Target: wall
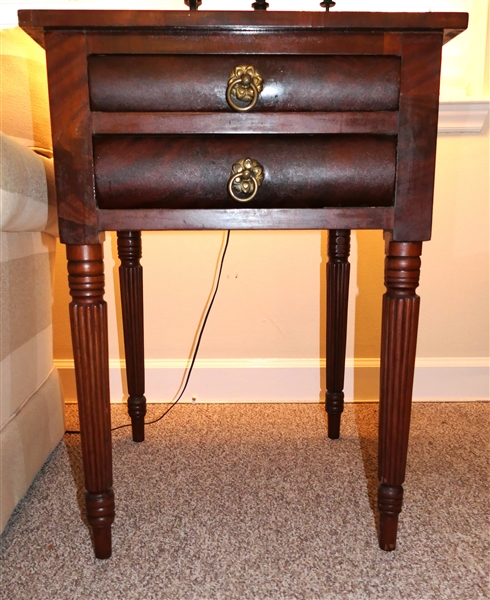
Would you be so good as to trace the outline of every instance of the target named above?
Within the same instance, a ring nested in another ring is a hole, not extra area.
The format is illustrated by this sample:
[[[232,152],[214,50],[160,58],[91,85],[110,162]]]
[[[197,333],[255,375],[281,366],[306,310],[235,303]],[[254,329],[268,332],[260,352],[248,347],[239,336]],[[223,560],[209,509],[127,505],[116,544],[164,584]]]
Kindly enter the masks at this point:
[[[197,364],[184,399],[196,395],[199,401],[319,401],[324,393],[325,324],[324,320],[326,232],[232,232],[220,287],[203,339]],[[481,399],[488,397],[489,313],[488,282],[488,222],[489,141],[488,117],[480,133],[440,134],[438,144],[433,241],[424,245],[420,292],[422,303],[415,391],[415,399]],[[168,401],[180,385],[213,284],[224,237],[222,232],[150,232],[143,235],[144,258],[147,377],[148,401]],[[370,400],[377,398],[378,364],[384,247],[381,232],[357,232],[353,236],[347,380],[346,387],[347,399]],[[109,233],[105,242],[112,390],[113,401],[122,401],[125,387],[119,368],[123,356],[120,306],[118,298],[115,236]],[[55,355],[62,370],[68,399],[74,397],[67,304],[69,300],[63,247],[58,250],[55,305]],[[31,72],[31,60],[39,61],[39,49],[33,50],[31,41],[19,31],[23,47],[29,48],[25,60]],[[44,143],[38,119],[31,123],[33,144]],[[488,79],[482,92],[488,95]]]

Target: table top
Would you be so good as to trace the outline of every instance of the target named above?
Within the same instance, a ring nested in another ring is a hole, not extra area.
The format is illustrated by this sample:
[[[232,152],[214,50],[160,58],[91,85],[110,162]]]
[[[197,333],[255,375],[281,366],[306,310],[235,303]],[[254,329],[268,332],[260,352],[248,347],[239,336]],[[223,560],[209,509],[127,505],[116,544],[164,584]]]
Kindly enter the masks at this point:
[[[444,44],[467,28],[469,14],[452,12],[442,13],[431,12],[425,13],[354,12],[248,11],[181,11],[89,10],[29,10],[19,10],[19,25],[42,45],[43,31],[47,30],[72,28],[77,29],[107,29],[132,27],[144,29],[165,28],[175,28],[238,29],[260,27],[276,29],[297,29],[303,31],[319,29],[338,30],[355,29],[361,31],[373,30],[422,31],[444,31]]]

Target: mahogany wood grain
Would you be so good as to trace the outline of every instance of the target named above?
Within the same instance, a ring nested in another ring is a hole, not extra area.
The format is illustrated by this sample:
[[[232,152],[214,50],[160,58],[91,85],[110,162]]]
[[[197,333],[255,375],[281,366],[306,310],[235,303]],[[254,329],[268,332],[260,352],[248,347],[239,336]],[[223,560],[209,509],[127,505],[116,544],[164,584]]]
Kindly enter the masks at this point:
[[[58,194],[58,213],[61,242],[69,244],[93,244],[99,241],[95,208],[92,142],[88,90],[86,47],[85,35],[81,32],[54,32],[46,33],[47,67],[51,117],[56,186]]]
[[[186,210],[178,209],[98,210],[98,221],[100,230],[126,230],[132,227],[142,230],[194,230],[259,229],[263,230],[298,229],[320,229],[343,228],[392,230],[394,222],[394,211],[393,207],[381,208],[370,208],[284,209],[226,209]]]
[[[288,56],[266,55],[246,57],[242,54],[221,56],[183,55],[90,55],[88,61],[91,108],[95,111],[117,112],[121,111],[154,112],[199,112],[222,111],[233,113],[226,100],[227,81],[234,69],[245,62],[253,66],[264,80],[253,112],[339,111],[393,111],[398,109],[401,59],[394,56]]]
[[[269,29],[265,32],[253,28],[243,32],[229,32],[225,28],[216,33],[209,29],[205,38],[196,30],[174,31],[167,29],[151,36],[136,32],[123,36],[112,33],[88,33],[87,40],[89,54],[175,54],[192,54],[201,53],[222,55],[239,53],[243,55],[253,56],[272,53],[276,55],[292,55],[297,54],[320,55],[383,55],[384,39],[383,33],[373,33],[368,36],[359,33],[331,31],[328,36],[319,33],[315,30],[290,31]]]
[[[68,245],[67,250],[69,287],[72,298],[70,305],[70,316],[77,390],[86,494],[87,520],[92,529],[95,554],[97,558],[109,558],[111,554],[111,525],[114,519],[114,495],[112,489],[112,462],[107,319],[107,307],[103,298],[104,292],[104,272],[102,244],[93,245]]]
[[[468,27],[468,17],[467,13],[387,13],[365,12],[323,12],[255,11],[251,12],[241,11],[187,11],[87,10],[41,10],[28,9],[19,11],[19,23],[22,28],[28,29],[34,34],[43,29],[64,29],[68,28],[87,29],[119,29],[128,27],[152,30],[159,28],[183,28],[189,30],[200,27],[208,29],[228,29],[238,33],[249,33],[260,27],[275,28],[286,31],[290,29],[301,31],[316,29],[325,29],[342,31],[351,29],[371,32],[393,30],[413,30],[419,32],[438,30],[445,31],[447,41]]]
[[[367,207],[391,206],[394,202],[396,138],[392,136],[345,135],[333,136],[245,135],[239,136],[98,136],[94,138],[94,160],[96,195],[99,207],[105,209],[194,208],[316,208],[346,206]],[[247,202],[238,202],[229,195],[227,187],[233,165],[238,159],[251,158],[257,160],[264,169],[264,179],[254,199]]]
[[[327,339],[326,343],[327,353],[326,361],[327,387],[325,406],[328,417],[328,438],[333,439],[338,439],[340,435],[340,427],[341,415],[344,409],[344,386],[347,328],[350,265],[348,261],[350,250],[350,230],[330,230],[328,238],[327,289]]]
[[[379,439],[378,472],[380,484],[378,490],[378,505],[380,513],[380,548],[388,551],[395,550],[398,519],[402,506],[403,492],[402,484],[405,478],[412,396],[420,299],[415,292],[419,282],[422,246],[421,242],[400,242],[388,241],[385,265],[385,280],[386,292],[383,298],[379,422]]]
[[[144,348],[143,278],[143,271],[140,261],[142,255],[141,236],[141,231],[119,231],[117,235],[117,242],[118,256],[121,262],[119,269],[125,355],[126,361],[126,373],[129,396],[128,401],[128,412],[131,418],[133,442],[144,442],[144,418],[146,414],[145,381]]]
[[[384,44],[383,51],[384,55],[390,55],[401,56],[402,52],[401,39],[401,33],[394,31],[396,32],[386,32],[384,36]]]
[[[393,235],[394,241],[425,241],[431,239],[432,207],[434,183],[438,112],[442,34],[428,34],[423,37],[412,34],[402,34],[402,76],[400,96],[400,129],[398,137],[395,224]]]
[[[125,133],[133,135],[156,134],[239,134],[249,133],[272,134],[330,134],[353,133],[395,135],[398,133],[398,112],[375,111],[377,112],[278,113],[223,113],[141,112],[92,112],[92,133],[96,135]]]

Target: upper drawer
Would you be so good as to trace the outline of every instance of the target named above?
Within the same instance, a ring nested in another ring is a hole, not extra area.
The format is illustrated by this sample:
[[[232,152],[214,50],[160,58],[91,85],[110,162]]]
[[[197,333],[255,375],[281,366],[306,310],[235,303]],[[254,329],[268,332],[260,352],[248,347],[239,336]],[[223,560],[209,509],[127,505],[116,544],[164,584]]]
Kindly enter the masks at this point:
[[[263,81],[253,111],[389,111],[398,109],[400,74],[400,58],[393,56],[308,56],[219,55],[91,55],[88,60],[90,96],[92,111],[197,111],[232,111],[226,99],[229,80],[237,66],[251,66]],[[232,101],[242,108],[249,104],[250,100],[241,101],[236,86],[231,93]]]

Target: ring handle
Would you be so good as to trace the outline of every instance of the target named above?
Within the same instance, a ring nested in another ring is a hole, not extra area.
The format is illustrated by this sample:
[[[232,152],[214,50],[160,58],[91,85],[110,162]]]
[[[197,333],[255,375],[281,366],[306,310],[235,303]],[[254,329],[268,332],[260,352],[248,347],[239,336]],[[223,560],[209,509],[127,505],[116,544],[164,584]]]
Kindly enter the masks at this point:
[[[233,186],[239,184],[240,180],[241,174],[238,173],[231,177],[228,183],[228,191],[233,199],[239,202],[249,202],[255,197],[258,190],[258,185],[257,181],[254,177],[250,177],[248,185],[252,187],[252,192],[248,196],[244,198],[240,198],[235,194],[233,190]]]
[[[226,95],[227,102],[232,109],[238,112],[246,112],[250,110],[256,105],[259,95],[263,88],[263,80],[259,73],[255,70],[253,66],[238,65],[230,75],[227,86]],[[246,105],[237,104],[236,100],[247,103]]]
[[[228,192],[233,199],[239,202],[249,202],[255,197],[262,182],[264,177],[263,168],[255,159],[248,158],[238,160],[233,166],[229,181],[227,186]]]

